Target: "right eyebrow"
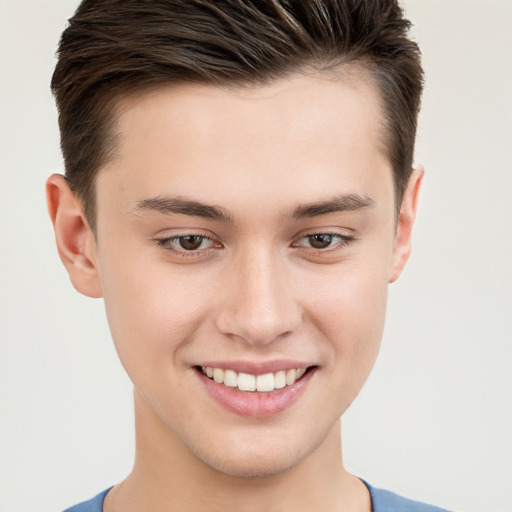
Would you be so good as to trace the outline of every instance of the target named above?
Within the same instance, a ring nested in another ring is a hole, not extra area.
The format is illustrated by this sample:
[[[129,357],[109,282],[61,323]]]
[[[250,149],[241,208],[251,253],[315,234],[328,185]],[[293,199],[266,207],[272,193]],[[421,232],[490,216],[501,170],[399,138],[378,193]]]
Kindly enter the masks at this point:
[[[202,217],[207,219],[225,222],[233,222],[231,215],[223,208],[196,201],[174,196],[157,196],[150,198],[137,201],[134,210],[139,211],[156,212],[166,214],[177,214]]]

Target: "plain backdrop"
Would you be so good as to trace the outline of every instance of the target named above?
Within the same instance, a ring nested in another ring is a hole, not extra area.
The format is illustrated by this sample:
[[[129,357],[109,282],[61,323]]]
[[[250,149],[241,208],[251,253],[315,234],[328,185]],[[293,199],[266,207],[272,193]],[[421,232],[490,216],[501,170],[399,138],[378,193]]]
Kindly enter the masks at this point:
[[[344,447],[346,467],[375,485],[458,511],[475,512],[512,512],[512,27],[512,1],[409,0],[404,5],[415,26],[413,34],[422,47],[427,78],[416,157],[427,168],[412,260],[399,282],[391,286],[388,319],[380,357],[368,383],[344,418]],[[0,109],[1,230],[0,273],[1,315],[0,508],[1,512],[52,512],[90,497],[123,478],[130,470],[134,451],[131,386],[115,355],[101,301],[84,298],[74,291],[57,256],[45,204],[44,181],[49,174],[62,171],[55,107],[49,89],[57,39],[77,4],[75,0],[0,0]]]

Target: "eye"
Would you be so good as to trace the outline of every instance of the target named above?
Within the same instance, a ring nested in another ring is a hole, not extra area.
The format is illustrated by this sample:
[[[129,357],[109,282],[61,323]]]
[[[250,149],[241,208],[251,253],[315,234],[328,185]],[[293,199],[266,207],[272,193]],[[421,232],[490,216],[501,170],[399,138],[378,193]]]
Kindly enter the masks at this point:
[[[191,234],[181,235],[154,240],[158,246],[163,248],[181,256],[193,256],[213,248],[216,246],[215,242],[210,238],[204,235]]]
[[[355,240],[355,237],[336,233],[315,233],[303,236],[293,245],[301,247],[312,249],[319,251],[332,249],[334,250],[348,245]]]
[[[333,234],[315,234],[313,235],[308,235],[307,238],[308,241],[311,246],[316,249],[324,249],[328,247],[332,244],[333,238]]]
[[[177,238],[177,242],[181,248],[188,251],[195,250],[199,249],[205,241],[205,237],[197,235],[188,235],[186,236],[182,236]]]

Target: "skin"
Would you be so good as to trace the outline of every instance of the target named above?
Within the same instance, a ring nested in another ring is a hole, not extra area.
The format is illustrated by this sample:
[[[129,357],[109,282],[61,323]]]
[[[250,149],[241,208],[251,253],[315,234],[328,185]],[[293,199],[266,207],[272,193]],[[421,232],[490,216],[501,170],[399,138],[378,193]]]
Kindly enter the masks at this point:
[[[350,78],[296,75],[264,87],[254,87],[236,91],[200,85],[168,86],[122,102],[118,124],[120,145],[115,159],[99,171],[97,182],[97,233],[91,233],[79,202],[60,175],[50,176],[47,186],[50,215],[54,223],[58,250],[76,289],[85,295],[104,298],[112,335],[121,360],[134,385],[137,441],[136,458],[132,474],[109,493],[104,505],[105,512],[147,510],[157,511],[236,510],[250,511],[313,510],[370,511],[371,505],[366,487],[343,468],[339,418],[359,392],[376,359],[383,330],[388,284],[398,278],[409,256],[422,169],[413,170],[397,221],[391,167],[382,149],[380,97],[371,81],[362,75]],[[285,410],[266,418],[244,417],[227,410],[206,393],[193,366],[208,360],[261,362],[278,359],[300,360],[317,367],[300,398]],[[169,196],[184,198],[223,209],[230,221],[142,208],[141,201]],[[298,218],[291,215],[299,206],[325,202],[349,194],[372,200],[370,206]],[[185,252],[176,238],[159,245],[158,240],[187,235],[206,236],[198,250]],[[335,233],[329,246],[319,249],[311,246],[310,234]]]

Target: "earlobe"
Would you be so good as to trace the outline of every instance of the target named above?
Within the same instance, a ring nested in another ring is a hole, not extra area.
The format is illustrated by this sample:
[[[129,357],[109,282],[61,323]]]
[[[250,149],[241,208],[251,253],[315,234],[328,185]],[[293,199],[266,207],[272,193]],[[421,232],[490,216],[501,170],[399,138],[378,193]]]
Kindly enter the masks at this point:
[[[87,296],[95,298],[102,296],[101,286],[97,264],[95,239],[83,212],[80,201],[71,190],[64,176],[55,174],[48,178],[46,185],[47,201],[49,213],[54,227],[56,241],[59,255],[69,275],[73,286],[81,293]]]
[[[390,272],[389,282],[391,283],[397,280],[404,268],[409,258],[412,247],[412,231],[417,212],[420,191],[424,173],[423,167],[419,166],[415,166],[412,172],[405,192],[403,198],[397,225],[395,244]]]

